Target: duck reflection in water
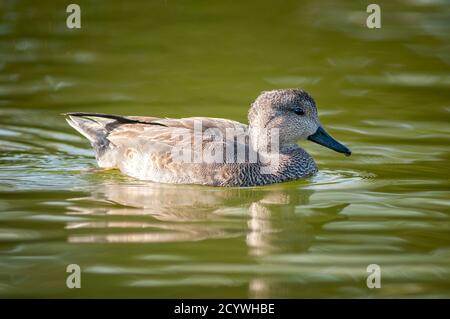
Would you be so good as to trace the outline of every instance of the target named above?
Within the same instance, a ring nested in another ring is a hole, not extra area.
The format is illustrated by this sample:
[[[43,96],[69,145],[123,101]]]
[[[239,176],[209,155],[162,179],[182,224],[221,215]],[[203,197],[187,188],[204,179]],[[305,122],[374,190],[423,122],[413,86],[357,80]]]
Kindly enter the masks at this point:
[[[74,204],[67,214],[81,216],[89,220],[81,222],[69,222],[66,227],[69,232],[68,241],[75,243],[154,243],[189,242],[213,239],[243,240],[249,256],[257,259],[276,254],[297,254],[307,252],[314,242],[317,233],[323,224],[338,218],[338,213],[347,205],[336,205],[326,212],[315,215],[316,208],[310,205],[310,198],[314,191],[297,185],[288,185],[259,188],[214,188],[198,186],[151,183],[128,184],[115,182],[101,185],[93,191],[90,197],[73,199]],[[248,283],[248,295],[255,298],[269,298],[273,289],[283,289],[263,275],[250,276]],[[96,208],[92,208],[92,201],[97,202]]]
[[[111,183],[98,186],[88,198],[73,199],[74,205],[70,207],[69,215],[77,215],[92,216],[92,221],[70,222],[65,227],[70,230],[69,242],[132,242],[137,243],[194,241],[217,238],[244,237],[250,255],[259,256],[282,250],[301,251],[307,249],[314,237],[312,233],[313,227],[303,222],[298,212],[302,210],[302,205],[307,205],[314,190],[279,186],[260,188],[209,188],[200,186],[160,184],[156,183],[134,184]],[[92,200],[102,204],[92,209]],[[83,208],[85,200],[91,203]],[[85,229],[90,229],[88,234]]]

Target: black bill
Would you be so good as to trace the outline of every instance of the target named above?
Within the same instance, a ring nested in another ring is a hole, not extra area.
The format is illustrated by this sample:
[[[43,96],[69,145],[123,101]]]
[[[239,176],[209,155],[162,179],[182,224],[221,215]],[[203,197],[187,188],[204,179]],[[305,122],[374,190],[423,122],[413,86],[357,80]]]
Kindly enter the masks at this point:
[[[336,152],[343,153],[347,156],[351,156],[351,150],[346,147],[346,146],[342,144],[337,141],[332,137],[321,127],[319,127],[316,132],[308,137],[308,141],[309,140],[326,147],[336,151]]]

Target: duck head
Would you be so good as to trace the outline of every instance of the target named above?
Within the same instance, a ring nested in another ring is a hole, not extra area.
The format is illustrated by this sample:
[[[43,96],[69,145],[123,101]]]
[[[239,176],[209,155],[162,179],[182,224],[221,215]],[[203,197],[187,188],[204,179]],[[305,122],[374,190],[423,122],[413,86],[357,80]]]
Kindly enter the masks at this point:
[[[282,89],[270,91],[262,92],[251,106],[248,117],[250,134],[259,136],[266,135],[270,130],[275,128],[279,130],[279,139],[280,145],[295,143],[300,140],[309,140],[316,143],[348,156],[351,155],[351,150],[336,140],[327,133],[320,123],[316,106],[312,97],[306,91],[299,89]]]

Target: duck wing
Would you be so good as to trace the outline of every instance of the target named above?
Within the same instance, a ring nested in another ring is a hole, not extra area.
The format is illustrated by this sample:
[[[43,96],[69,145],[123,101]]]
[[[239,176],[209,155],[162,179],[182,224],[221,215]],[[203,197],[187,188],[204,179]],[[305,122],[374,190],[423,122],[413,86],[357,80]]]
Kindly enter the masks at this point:
[[[167,182],[199,182],[194,179],[201,180],[213,173],[213,163],[224,163],[227,150],[235,150],[240,147],[247,149],[248,145],[247,132],[247,125],[232,120],[216,118],[194,117],[177,119],[135,116],[122,116],[92,113],[67,113],[67,122],[90,141],[96,153],[97,161],[100,167],[109,168],[118,168],[126,174],[142,179]],[[174,154],[178,154],[184,150],[183,160],[174,159]],[[212,155],[213,159],[206,159],[205,165],[205,154]],[[222,160],[216,152],[221,148]],[[197,147],[193,147],[197,141]]]
[[[196,128],[200,128],[199,124],[201,123],[201,128],[203,132],[208,129],[218,129],[224,134],[226,133],[226,129],[231,128],[238,129],[246,131],[248,126],[239,122],[227,119],[220,118],[202,117],[190,117],[188,118],[183,118],[177,119],[169,118],[165,118],[154,120],[152,120],[152,123],[159,124],[168,127],[172,127],[183,128],[193,130]],[[131,117],[137,119],[141,117]]]
[[[146,154],[153,155],[153,161],[170,161],[174,159],[167,157],[179,152],[184,152],[184,154],[190,157],[192,162],[198,162],[204,159],[208,162],[213,162],[214,160],[205,159],[205,154],[214,154],[215,150],[221,149],[222,158],[215,157],[215,163],[224,163],[227,149],[235,151],[238,147],[245,148],[248,143],[247,130],[247,125],[234,121],[225,119],[197,117],[174,119],[167,118],[161,119],[152,119],[147,123],[141,123],[146,119],[141,119],[133,116],[132,120],[137,119],[141,122],[120,125],[108,134],[108,140],[117,147],[138,150],[142,154]],[[188,162],[187,157],[183,161]]]

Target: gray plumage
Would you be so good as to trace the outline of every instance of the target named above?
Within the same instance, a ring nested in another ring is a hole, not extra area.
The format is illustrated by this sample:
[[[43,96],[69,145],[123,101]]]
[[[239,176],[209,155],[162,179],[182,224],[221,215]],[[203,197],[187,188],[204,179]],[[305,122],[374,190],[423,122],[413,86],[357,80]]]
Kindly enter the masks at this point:
[[[165,183],[186,184],[197,184],[219,186],[255,186],[290,181],[310,176],[317,172],[317,167],[312,157],[295,143],[299,140],[308,139],[321,127],[315,103],[309,94],[299,89],[286,89],[264,92],[253,102],[248,115],[249,125],[226,119],[195,117],[176,119],[135,116],[121,116],[91,113],[66,113],[68,123],[88,139],[94,148],[98,165],[103,168],[118,169],[125,174],[139,179]],[[191,161],[181,161],[174,155],[174,151],[195,144],[195,138],[200,138],[200,146],[192,150]],[[275,145],[271,139],[275,128],[279,134],[279,150],[274,154]],[[236,162],[238,149],[246,151],[243,162]],[[250,161],[249,154],[253,149],[257,155],[256,161]],[[266,166],[271,164],[271,170],[263,171]],[[197,130],[196,123],[201,123],[201,130]],[[260,145],[267,145],[269,149],[263,149]],[[234,131],[234,136],[228,135],[229,131]],[[179,139],[187,134],[189,138]],[[211,132],[217,133],[211,138]],[[223,153],[216,152],[223,148]],[[214,157],[213,160],[204,154]],[[196,162],[195,158],[203,158]]]

